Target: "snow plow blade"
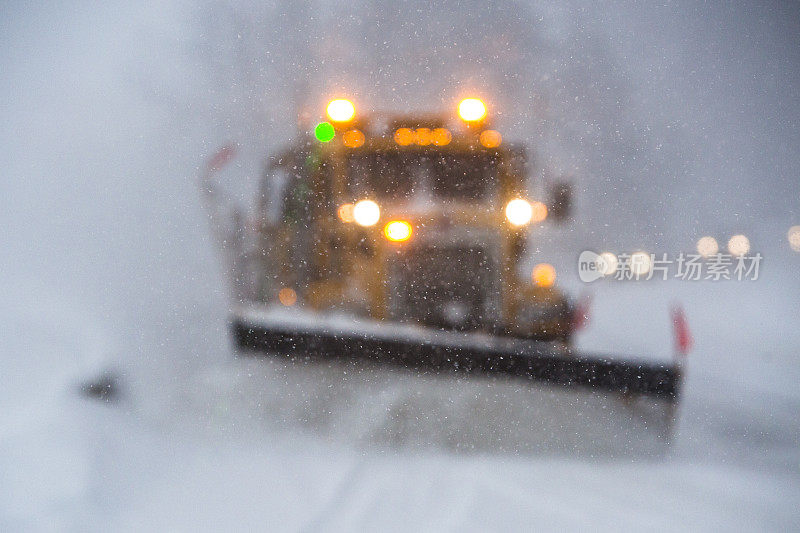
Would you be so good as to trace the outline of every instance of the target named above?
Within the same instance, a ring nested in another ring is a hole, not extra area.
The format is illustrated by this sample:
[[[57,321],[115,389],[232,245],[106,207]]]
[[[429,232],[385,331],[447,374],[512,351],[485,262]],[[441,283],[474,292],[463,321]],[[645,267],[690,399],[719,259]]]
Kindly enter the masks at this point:
[[[436,372],[451,371],[505,375],[565,386],[576,386],[675,403],[679,396],[681,373],[677,365],[652,363],[643,361],[623,361],[607,357],[568,353],[552,344],[509,337],[492,336],[484,333],[444,331],[402,324],[386,323],[266,308],[248,308],[234,311],[231,322],[233,337],[237,348],[324,358],[359,359]]]

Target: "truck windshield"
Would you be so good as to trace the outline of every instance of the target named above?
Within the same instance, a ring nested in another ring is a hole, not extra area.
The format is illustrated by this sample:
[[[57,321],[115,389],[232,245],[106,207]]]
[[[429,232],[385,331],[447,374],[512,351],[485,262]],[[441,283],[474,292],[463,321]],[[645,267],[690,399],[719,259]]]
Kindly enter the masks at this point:
[[[452,200],[485,202],[492,199],[497,189],[498,166],[496,155],[485,153],[440,153],[427,151],[411,152],[386,151],[350,155],[348,167],[349,182],[352,195],[374,195],[381,200],[404,201],[419,195],[427,195],[437,200]]]

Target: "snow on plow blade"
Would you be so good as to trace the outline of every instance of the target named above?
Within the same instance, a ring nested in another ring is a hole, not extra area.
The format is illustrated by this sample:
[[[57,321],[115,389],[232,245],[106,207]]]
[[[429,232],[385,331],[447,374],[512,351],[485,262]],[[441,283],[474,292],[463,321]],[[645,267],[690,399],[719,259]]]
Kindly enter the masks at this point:
[[[436,330],[403,324],[386,323],[265,308],[242,308],[234,311],[231,324],[233,337],[239,348],[326,358],[362,359],[424,370],[471,372],[514,376],[566,386],[580,386],[603,391],[616,392],[633,397],[646,397],[672,404],[677,402],[681,375],[677,366],[639,361],[622,361],[604,357],[564,353],[552,344],[473,332],[467,333]]]

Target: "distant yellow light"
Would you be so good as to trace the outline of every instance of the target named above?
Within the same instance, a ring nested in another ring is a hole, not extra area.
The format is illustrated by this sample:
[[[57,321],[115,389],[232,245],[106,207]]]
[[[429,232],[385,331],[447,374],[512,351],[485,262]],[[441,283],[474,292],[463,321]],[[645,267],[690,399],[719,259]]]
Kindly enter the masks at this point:
[[[371,200],[361,200],[354,205],[353,212],[354,221],[358,224],[364,227],[374,226],[380,220],[380,209],[377,203]]]
[[[439,146],[445,146],[451,142],[452,136],[449,130],[444,128],[438,128],[433,130],[432,135],[432,140],[434,145]]]
[[[458,108],[458,113],[462,120],[469,122],[476,122],[481,120],[486,116],[487,112],[485,104],[481,100],[474,98],[468,98],[460,101]]]
[[[554,285],[556,278],[556,270],[551,264],[543,263],[535,266],[532,272],[532,280],[535,285],[542,287],[550,287]]]
[[[513,226],[523,226],[529,223],[533,216],[533,209],[530,203],[523,199],[518,198],[510,201],[506,206],[505,213],[507,219]]]
[[[793,226],[788,230],[787,235],[788,240],[791,248],[796,252],[800,252],[800,226]]]
[[[729,239],[728,244],[728,250],[732,255],[737,256],[743,256],[747,254],[750,250],[750,244],[749,240],[746,236],[742,235],[734,235]]]
[[[718,243],[714,237],[708,236],[704,236],[698,240],[696,248],[698,253],[703,257],[706,258],[716,254],[719,252],[719,247]]]
[[[349,122],[355,117],[355,109],[354,105],[351,101],[344,99],[335,99],[330,102],[327,107],[327,113],[330,119],[335,122]]]
[[[544,221],[547,217],[548,213],[548,208],[543,202],[535,201],[531,203],[532,212],[532,216],[531,221],[534,223],[539,223]]]
[[[495,148],[500,146],[502,142],[502,136],[498,131],[494,130],[485,130],[480,133],[479,140],[480,144],[486,148]]]
[[[351,148],[355,148],[359,147],[363,145],[365,141],[365,137],[364,133],[357,129],[347,130],[343,135],[343,144],[347,147]]]
[[[350,223],[354,222],[354,205],[351,203],[345,203],[340,206],[337,211],[337,214],[340,220],[345,223]]]
[[[284,287],[279,291],[278,296],[280,303],[287,307],[292,306],[296,303],[297,299],[296,293],[292,288]]]
[[[599,269],[602,275],[605,276],[613,275],[617,270],[619,263],[618,259],[616,255],[610,252],[604,252],[599,255],[598,262]]]
[[[405,221],[399,220],[387,222],[384,228],[384,235],[389,241],[396,242],[403,242],[408,240],[411,238],[413,231],[411,224]]]
[[[630,265],[630,270],[633,275],[637,277],[648,274],[652,267],[652,260],[650,255],[642,251],[632,253],[629,259]]]
[[[416,138],[416,133],[412,130],[408,128],[400,128],[395,131],[394,136],[395,142],[399,145],[403,146],[407,146],[415,142]]]

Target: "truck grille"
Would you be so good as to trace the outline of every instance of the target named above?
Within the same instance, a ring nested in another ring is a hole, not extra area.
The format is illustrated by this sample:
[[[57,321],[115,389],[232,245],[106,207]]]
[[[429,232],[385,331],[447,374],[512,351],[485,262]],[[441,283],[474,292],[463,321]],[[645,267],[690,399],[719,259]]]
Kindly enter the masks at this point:
[[[395,319],[416,321],[426,325],[446,329],[466,330],[488,328],[496,323],[498,314],[497,303],[499,286],[497,265],[486,248],[478,247],[445,247],[434,245],[420,245],[403,250],[393,257],[389,268],[390,300],[390,313]]]

